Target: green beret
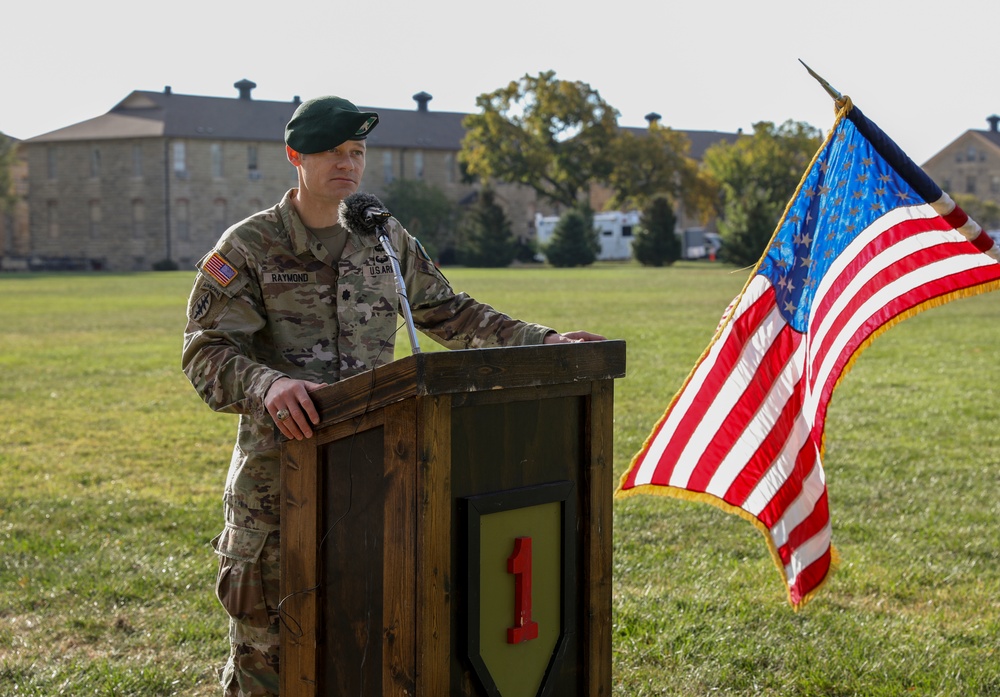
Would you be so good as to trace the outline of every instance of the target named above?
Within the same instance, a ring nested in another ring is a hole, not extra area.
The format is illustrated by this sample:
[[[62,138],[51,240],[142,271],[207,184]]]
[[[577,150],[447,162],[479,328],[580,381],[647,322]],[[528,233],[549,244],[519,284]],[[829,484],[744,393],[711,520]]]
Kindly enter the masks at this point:
[[[301,104],[295,111],[285,130],[285,143],[299,153],[309,154],[327,151],[349,140],[363,140],[378,123],[378,114],[374,112],[362,112],[351,102],[335,96],[326,96],[309,100]]]

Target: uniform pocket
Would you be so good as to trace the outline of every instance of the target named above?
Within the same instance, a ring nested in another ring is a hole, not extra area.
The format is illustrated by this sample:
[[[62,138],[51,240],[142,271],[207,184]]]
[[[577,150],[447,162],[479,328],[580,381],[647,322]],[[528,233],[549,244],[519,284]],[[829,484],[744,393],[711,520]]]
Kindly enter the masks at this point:
[[[219,558],[219,569],[216,582],[216,595],[227,612],[232,618],[255,627],[266,628],[270,624],[269,615],[265,600],[265,593],[261,563],[261,556],[269,532],[235,526],[228,523],[223,532],[211,541]]]

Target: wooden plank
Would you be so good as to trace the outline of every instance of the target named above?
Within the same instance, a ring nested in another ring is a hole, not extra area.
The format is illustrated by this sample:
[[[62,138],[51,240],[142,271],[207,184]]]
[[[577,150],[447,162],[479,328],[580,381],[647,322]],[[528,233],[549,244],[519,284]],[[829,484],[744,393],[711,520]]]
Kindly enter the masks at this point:
[[[322,492],[320,557],[322,585],[322,607],[318,632],[321,654],[318,671],[321,695],[383,695],[383,636],[385,549],[386,531],[385,508],[386,479],[384,471],[386,448],[383,428],[374,428],[348,435],[321,448],[320,466],[324,476]]]
[[[588,383],[593,380],[618,378],[625,375],[625,343],[621,341],[598,342],[448,351],[414,354],[381,367],[376,371],[357,375],[316,391],[312,395],[321,415],[321,426],[351,418],[412,396],[486,391],[567,383]]]
[[[438,697],[449,694],[450,668],[452,641],[450,634],[452,569],[451,564],[451,398],[447,396],[419,398],[416,427],[419,435],[417,463],[417,547],[416,574],[417,586],[416,601],[417,697]]]
[[[586,487],[584,520],[589,521],[584,534],[585,574],[583,600],[587,620],[584,627],[584,641],[588,692],[589,697],[610,697],[612,681],[612,576],[613,526],[612,505],[614,488],[613,467],[613,430],[614,386],[611,380],[593,382],[593,393],[589,401],[587,459],[583,475]]]
[[[524,387],[499,390],[479,391],[464,393],[456,393],[452,395],[453,407],[468,407],[492,404],[501,404],[515,402],[533,402],[544,399],[550,399],[562,397],[574,397],[589,396],[592,388],[591,382],[585,383],[568,383],[555,385]]]
[[[382,629],[383,645],[383,695],[395,697],[412,697],[415,691],[416,677],[416,636],[414,629],[417,623],[416,592],[416,442],[416,407],[413,399],[384,408],[385,433],[384,438],[384,564]]]
[[[280,591],[282,619],[280,633],[280,693],[286,697],[316,697],[318,687],[317,664],[317,621],[319,606],[319,564],[317,538],[319,515],[318,495],[320,491],[316,449],[310,441],[293,441],[283,447],[280,473],[281,483]]]

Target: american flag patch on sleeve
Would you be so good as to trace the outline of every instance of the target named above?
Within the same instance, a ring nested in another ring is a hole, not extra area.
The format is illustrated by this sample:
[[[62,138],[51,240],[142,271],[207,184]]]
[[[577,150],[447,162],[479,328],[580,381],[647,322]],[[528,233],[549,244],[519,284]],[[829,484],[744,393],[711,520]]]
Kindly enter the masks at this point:
[[[203,270],[220,284],[224,287],[233,281],[239,272],[218,252],[214,252],[205,262],[203,266]]]

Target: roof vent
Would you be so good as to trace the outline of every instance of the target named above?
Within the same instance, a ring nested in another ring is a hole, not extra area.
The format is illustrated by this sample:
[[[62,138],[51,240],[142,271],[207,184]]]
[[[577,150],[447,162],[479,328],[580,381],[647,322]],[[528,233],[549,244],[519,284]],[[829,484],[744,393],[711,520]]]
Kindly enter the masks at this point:
[[[257,84],[244,78],[243,80],[236,82],[233,86],[237,88],[239,92],[239,99],[244,100],[251,100],[251,91],[258,86]]]
[[[651,128],[655,124],[657,124],[662,119],[661,115],[655,112],[649,112],[644,118],[648,123]]]
[[[172,89],[170,85],[166,85],[163,90],[164,94],[168,95],[172,94]]]
[[[1000,116],[992,115],[986,119],[990,125],[990,130],[993,132],[998,132],[998,124],[1000,124]]]
[[[426,92],[422,91],[412,96],[417,103],[419,112],[428,112],[428,102],[434,97]]]
[[[295,105],[300,105],[301,103],[301,98],[298,94],[293,97],[292,103]]]

